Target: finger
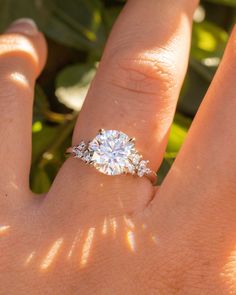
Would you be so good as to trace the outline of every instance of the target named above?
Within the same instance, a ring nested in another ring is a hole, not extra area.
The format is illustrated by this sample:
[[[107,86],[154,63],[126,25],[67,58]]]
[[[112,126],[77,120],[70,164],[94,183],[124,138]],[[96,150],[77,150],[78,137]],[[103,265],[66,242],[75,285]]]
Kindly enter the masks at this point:
[[[166,145],[168,131],[171,124],[177,100],[185,73],[188,60],[192,15],[197,1],[158,1],[152,0],[147,2],[140,0],[131,1],[127,4],[117,22],[109,39],[98,73],[92,86],[80,115],[74,134],[73,143],[76,144],[81,138],[90,139],[97,133],[99,128],[121,130],[136,138],[140,150],[146,158],[151,160],[152,169],[157,169],[161,161]]]
[[[31,137],[32,115],[32,109],[35,80],[41,71],[44,65],[46,57],[46,47],[44,38],[41,33],[37,30],[36,26],[31,20],[25,19],[20,19],[12,24],[4,34],[0,36],[0,109],[1,113],[0,120],[0,138],[1,142],[0,149],[0,160],[1,164],[0,177],[0,186],[3,193],[7,195],[9,191],[15,190],[17,192],[23,190],[28,190],[29,184],[28,185],[31,157]]]
[[[217,208],[222,212],[227,209],[229,216],[231,209],[235,209],[236,201],[235,197],[236,193],[236,158],[235,154],[236,148],[236,121],[235,117],[236,103],[236,86],[235,82],[236,68],[236,26],[229,41],[222,61],[211,85],[193,123],[187,139],[181,152],[175,162],[156,200],[156,202],[160,208],[160,202],[168,203],[170,207],[177,203],[180,209],[186,212],[191,208],[203,211],[210,208]],[[161,198],[161,191],[165,191],[165,197]],[[177,193],[183,191],[182,195]]]
[[[168,132],[171,124],[179,93],[186,70],[189,48],[191,29],[192,15],[197,3],[195,0],[167,1],[160,1],[152,0],[148,1],[136,0],[129,0],[113,29],[107,45],[96,77],[89,92],[75,128],[73,139],[73,144],[78,144],[82,139],[91,140],[97,133],[100,128],[121,130],[131,137],[135,137],[138,149],[145,159],[149,159],[152,169],[156,170],[161,163],[166,144]],[[71,185],[71,181],[78,178],[78,167],[81,167],[81,175],[85,170],[90,176],[94,175],[91,168],[84,168],[82,164],[73,160],[67,162],[63,168],[56,182],[58,186],[66,182]],[[138,191],[145,182],[126,176],[122,178],[123,189],[125,184],[135,186]],[[101,176],[98,181],[105,181],[112,183],[111,178]],[[139,181],[140,186],[136,186]],[[77,184],[75,182],[74,190]]]

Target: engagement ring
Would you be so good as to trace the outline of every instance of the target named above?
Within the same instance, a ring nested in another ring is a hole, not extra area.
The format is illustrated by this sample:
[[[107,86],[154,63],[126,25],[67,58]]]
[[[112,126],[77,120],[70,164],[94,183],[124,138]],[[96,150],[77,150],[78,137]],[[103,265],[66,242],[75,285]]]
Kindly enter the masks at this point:
[[[130,137],[124,133],[120,131],[114,130],[107,130],[101,129],[96,137],[87,143],[83,141],[80,142],[79,145],[74,146],[67,149],[66,154],[68,154],[75,158],[79,158],[86,163],[92,165],[100,172],[107,175],[113,175],[129,174],[136,175],[139,177],[147,176],[152,182],[152,183],[156,183],[156,173],[147,167],[149,161],[143,160],[141,155],[138,152],[135,147],[135,139]]]

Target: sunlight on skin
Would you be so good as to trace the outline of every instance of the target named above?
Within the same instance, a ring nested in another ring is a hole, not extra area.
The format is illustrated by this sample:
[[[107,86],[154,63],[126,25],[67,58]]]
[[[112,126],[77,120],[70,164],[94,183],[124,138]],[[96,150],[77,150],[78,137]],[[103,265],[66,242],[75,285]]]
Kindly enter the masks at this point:
[[[151,240],[157,245],[159,242],[159,240],[155,235],[151,234]]]
[[[48,253],[41,263],[40,268],[43,270],[47,270],[54,260],[59,251],[59,250],[61,247],[63,242],[63,238],[60,238],[54,242]]]
[[[135,229],[135,225],[133,221],[129,218],[125,216],[123,217],[124,221],[124,222],[126,226],[126,241],[129,248],[132,252],[134,252],[136,248],[135,237],[134,232],[133,230]]]
[[[14,189],[19,190],[18,184],[17,186],[13,181],[10,181],[10,184]]]
[[[34,251],[30,253],[27,258],[24,265],[26,266],[29,265],[29,264],[33,259],[36,253],[36,251]]]
[[[79,242],[81,238],[82,234],[82,231],[80,230],[78,230],[76,235],[73,241],[72,245],[68,254],[67,259],[70,259],[74,251],[75,247]]]
[[[124,217],[124,221],[127,227],[131,229],[134,229],[135,227],[135,225],[131,219],[125,216]]]
[[[126,234],[126,239],[129,249],[133,252],[135,251],[136,247],[134,232],[130,230],[128,230]]]
[[[1,226],[0,227],[0,236],[4,235],[5,234],[9,231],[10,227],[11,226],[5,225]]]
[[[11,39],[7,39],[1,44],[0,57],[5,54],[9,54],[12,52],[14,53],[19,51],[28,55],[32,58],[37,65],[39,63],[39,59],[38,55],[35,50],[35,49],[32,44],[29,40],[22,36],[16,35],[17,38],[14,37],[14,33],[10,33],[12,34],[12,38]]]
[[[115,218],[111,218],[110,220],[110,224],[113,232],[114,237],[116,235],[118,224],[117,226],[117,222]]]
[[[106,217],[105,217],[102,228],[102,234],[105,235],[107,234],[108,230],[108,222]]]
[[[80,263],[82,267],[86,265],[87,264],[90,253],[93,240],[94,239],[95,229],[96,228],[93,227],[89,228],[86,239],[85,240],[82,250],[82,254],[81,258]]]
[[[221,277],[228,282],[229,282],[230,288],[231,289],[235,291],[236,289],[236,250],[234,250],[231,254],[228,259],[228,261],[224,267],[222,273],[221,272]],[[234,294],[234,292],[231,293]],[[230,292],[229,294],[231,294]]]
[[[18,84],[21,86],[26,87],[28,88],[29,86],[29,82],[27,78],[22,74],[18,72],[13,72],[15,73],[11,73],[9,77],[9,79]]]

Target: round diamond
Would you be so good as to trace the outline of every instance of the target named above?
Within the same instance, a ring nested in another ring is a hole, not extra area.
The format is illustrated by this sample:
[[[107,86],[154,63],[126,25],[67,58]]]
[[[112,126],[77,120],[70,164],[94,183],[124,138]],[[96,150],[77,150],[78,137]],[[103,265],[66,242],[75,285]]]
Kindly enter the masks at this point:
[[[89,144],[89,149],[92,154],[91,160],[96,168],[101,172],[108,175],[117,175],[132,171],[131,166],[130,156],[136,152],[134,143],[127,135],[122,132],[114,130],[102,130]]]

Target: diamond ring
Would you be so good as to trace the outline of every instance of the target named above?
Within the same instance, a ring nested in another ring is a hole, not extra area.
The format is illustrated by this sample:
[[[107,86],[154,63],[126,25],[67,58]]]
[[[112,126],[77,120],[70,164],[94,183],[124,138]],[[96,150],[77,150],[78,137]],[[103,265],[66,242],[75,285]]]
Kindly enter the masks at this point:
[[[124,133],[120,131],[114,130],[107,130],[101,129],[98,134],[95,138],[88,142],[81,141],[77,146],[71,147],[67,149],[66,154],[67,154],[75,158],[79,158],[86,163],[92,165],[100,172],[107,175],[114,175],[129,174],[136,175],[139,177],[147,176],[152,182],[152,183],[156,183],[156,173],[147,167],[149,161],[143,160],[141,155],[138,152],[135,147],[135,139],[130,137]]]

